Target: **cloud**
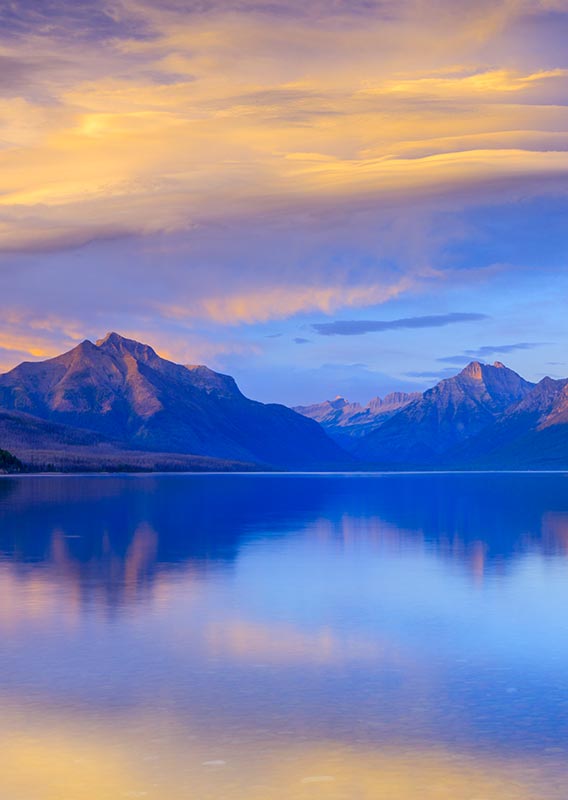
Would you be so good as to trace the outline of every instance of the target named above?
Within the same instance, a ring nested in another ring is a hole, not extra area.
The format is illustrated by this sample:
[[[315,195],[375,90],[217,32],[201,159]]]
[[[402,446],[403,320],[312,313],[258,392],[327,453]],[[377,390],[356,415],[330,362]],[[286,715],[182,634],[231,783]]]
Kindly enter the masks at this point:
[[[464,96],[473,95],[481,96],[486,100],[488,95],[521,92],[539,82],[557,78],[563,79],[567,77],[568,71],[564,69],[542,70],[526,74],[506,69],[494,69],[470,72],[465,70],[440,76],[412,78],[404,80],[392,81],[382,87],[382,91],[386,91],[394,94],[408,94],[416,97],[421,95],[453,97],[463,102]]]
[[[238,322],[253,322],[292,316],[300,312],[317,310],[328,313],[338,308],[382,303],[400,294],[407,282],[390,285],[383,283],[350,286],[347,282],[336,285],[275,285],[258,289],[252,288],[244,292],[242,290],[205,298],[201,302],[202,314],[222,324]],[[185,317],[188,310],[178,306],[173,306],[165,311],[172,316]]]
[[[568,155],[562,135],[566,122],[562,106],[568,82],[567,66],[510,65],[506,47],[496,51],[504,63],[487,69],[485,46],[532,8],[516,2],[497,8],[486,2],[467,5],[441,2],[434,19],[426,2],[275,2],[152,2],[117,0],[111,4],[52,0],[43,12],[34,0],[23,0],[4,8],[2,48],[4,91],[20,104],[0,110],[10,134],[0,158],[0,252],[76,247],[92,240],[191,231],[201,225],[223,225],[238,212],[275,219],[373,200],[377,219],[398,199],[404,203],[422,193],[446,195],[457,192],[474,204],[484,192],[492,195],[499,180],[511,186],[522,180],[538,195],[568,178]]]
[[[411,293],[436,292],[486,280],[495,263],[521,265],[537,251],[540,270],[565,246],[565,231],[549,237],[547,226],[561,218],[568,191],[567,106],[566,3],[562,2],[439,0],[435,15],[428,0],[274,0],[48,0],[20,0],[0,7],[0,316],[10,310],[61,319],[57,350],[71,343],[65,329],[89,336],[114,327],[211,343],[211,350],[226,346],[214,329],[381,304]],[[29,321],[9,323],[9,334],[21,333],[20,353],[32,347],[54,352],[56,334],[30,330]],[[527,248],[523,235],[529,229],[534,237]]]
[[[471,361],[473,359],[485,359],[486,357],[501,354],[508,354],[513,352],[530,350],[539,347],[543,346],[547,343],[541,342],[523,342],[503,345],[486,345],[476,349],[469,349],[458,355],[442,357],[437,359],[438,362],[460,364]]]
[[[456,312],[447,314],[411,317],[388,321],[368,320],[338,320],[331,322],[315,323],[311,326],[319,335],[330,336],[338,335],[345,336],[361,335],[374,332],[382,332],[401,329],[413,329],[441,327],[458,323],[481,321],[490,318],[486,315],[478,313],[465,313]]]
[[[120,2],[113,4],[114,8],[103,0],[35,0],[16,0],[16,2],[3,3],[0,7],[0,24],[4,32],[13,35],[29,35],[31,30],[38,36],[94,40],[103,40],[118,36],[132,36],[136,34],[133,15],[127,18],[117,12],[121,6]]]
[[[306,338],[299,337],[295,337],[292,341],[296,344],[303,344],[310,343],[311,340]]]
[[[548,343],[540,342],[533,343],[521,342],[523,343],[518,343],[503,345],[489,345],[481,347],[475,350],[465,352],[476,355],[478,357],[495,354],[506,354],[520,350],[528,350],[543,346]]]

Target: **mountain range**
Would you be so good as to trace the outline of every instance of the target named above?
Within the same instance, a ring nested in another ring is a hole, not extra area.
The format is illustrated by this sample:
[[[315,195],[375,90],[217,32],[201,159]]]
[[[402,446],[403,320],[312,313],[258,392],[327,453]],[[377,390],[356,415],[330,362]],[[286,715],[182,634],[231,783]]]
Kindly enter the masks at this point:
[[[367,429],[362,437],[348,425],[342,424],[341,417],[322,416],[322,423],[335,438],[349,431],[350,439],[341,438],[342,443],[358,461],[387,469],[477,468],[482,469],[533,469],[568,468],[568,380],[556,380],[546,377],[536,384],[526,380],[500,362],[489,365],[474,361],[455,376],[440,381],[437,385],[404,404],[393,413],[375,418],[374,429]],[[314,417],[324,409],[325,403],[304,408],[302,412]]]
[[[333,467],[351,460],[325,433],[319,425],[282,405],[257,403],[244,397],[233,379],[202,366],[176,364],[160,357],[150,346],[111,333],[94,344],[87,340],[63,355],[41,362],[26,362],[0,376],[0,445],[27,463],[46,464],[73,468],[92,457],[96,463],[120,464],[154,468],[172,462],[178,468],[234,468],[245,465],[303,469]]]
[[[180,365],[160,357],[151,347],[113,333],[94,343],[86,340],[65,354],[42,362],[26,362],[0,376],[0,447],[31,468],[79,469],[212,470],[287,469],[315,470],[364,469],[505,469],[568,468],[568,380],[545,379],[532,384],[498,361],[489,366],[476,361],[423,393],[394,393],[371,401],[365,406],[341,398],[291,409],[279,404],[262,404],[244,397],[233,378],[200,365]],[[19,463],[3,452],[0,469],[14,469]]]
[[[407,393],[399,392],[394,392],[382,398],[378,396],[374,398],[365,406],[355,402],[350,402],[341,396],[317,404],[294,407],[295,411],[318,422],[332,438],[348,450],[354,448],[356,438],[364,437],[381,426],[388,419],[405,406],[422,396],[420,392]]]

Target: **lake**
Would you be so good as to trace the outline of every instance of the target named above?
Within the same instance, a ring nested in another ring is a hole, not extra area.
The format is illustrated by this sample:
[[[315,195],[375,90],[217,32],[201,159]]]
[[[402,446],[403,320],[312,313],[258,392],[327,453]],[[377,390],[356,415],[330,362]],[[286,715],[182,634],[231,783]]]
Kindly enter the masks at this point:
[[[568,795],[568,474],[251,475],[51,476],[0,477],[0,797],[4,800],[114,800],[131,797],[152,800],[440,800],[564,800]]]

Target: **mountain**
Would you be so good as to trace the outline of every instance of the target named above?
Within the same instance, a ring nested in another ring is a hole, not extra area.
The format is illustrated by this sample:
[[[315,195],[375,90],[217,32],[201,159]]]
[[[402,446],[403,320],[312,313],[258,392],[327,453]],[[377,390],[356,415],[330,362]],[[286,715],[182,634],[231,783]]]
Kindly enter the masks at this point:
[[[454,454],[454,461],[493,468],[568,468],[568,380],[555,380],[545,377],[521,400],[512,406],[481,433],[465,442]]]
[[[152,452],[128,449],[116,441],[90,431],[48,421],[23,413],[0,410],[0,442],[18,455],[19,460],[35,471],[220,471],[250,470],[254,465],[230,460],[224,460],[192,455]]]
[[[282,467],[315,468],[348,462],[349,458],[318,425],[282,405],[255,402],[243,396],[233,379],[202,366],[183,366],[162,358],[149,346],[111,333],[94,344],[87,340],[63,355],[41,362],[26,362],[0,377],[0,411],[25,416],[12,419],[11,425],[20,424],[20,449],[27,450],[25,433],[26,423],[32,440],[39,435],[58,440],[70,436],[74,444],[91,447],[97,444],[122,449],[201,456]],[[43,421],[60,427],[50,432],[41,426]]]
[[[320,423],[329,435],[342,446],[349,450],[353,449],[357,438],[365,436],[382,425],[388,419],[405,406],[422,396],[419,392],[409,393],[395,392],[387,395],[383,398],[375,397],[365,406],[355,402],[351,403],[344,398],[339,396],[332,400],[328,400],[321,403],[305,406],[298,406],[293,409],[297,412]]]
[[[395,393],[363,405],[341,398],[293,410],[277,404],[263,404],[245,398],[233,378],[200,365],[180,365],[162,358],[150,347],[113,333],[94,343],[86,340],[65,354],[42,362],[24,363],[0,377],[0,448],[0,472],[15,468],[9,454],[35,469],[86,470],[248,470],[256,468],[313,469],[355,468],[357,464],[387,469],[477,468],[506,469],[568,468],[568,380],[545,378],[534,385],[499,362],[489,365],[476,362],[422,394]]]
[[[362,460],[388,466],[414,467],[443,465],[464,441],[479,434],[502,416],[508,409],[528,396],[535,386],[501,363],[487,365],[474,361],[457,375],[442,381],[396,413],[376,430],[358,441],[354,452]]]

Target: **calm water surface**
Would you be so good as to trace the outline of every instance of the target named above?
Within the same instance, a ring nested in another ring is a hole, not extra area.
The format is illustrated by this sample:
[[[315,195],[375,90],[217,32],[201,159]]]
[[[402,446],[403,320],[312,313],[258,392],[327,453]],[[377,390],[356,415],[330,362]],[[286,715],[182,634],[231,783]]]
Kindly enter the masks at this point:
[[[0,799],[5,800],[110,800],[138,796],[152,800],[443,800],[565,800],[568,795],[568,475],[431,475],[369,476],[242,475],[0,478]]]

